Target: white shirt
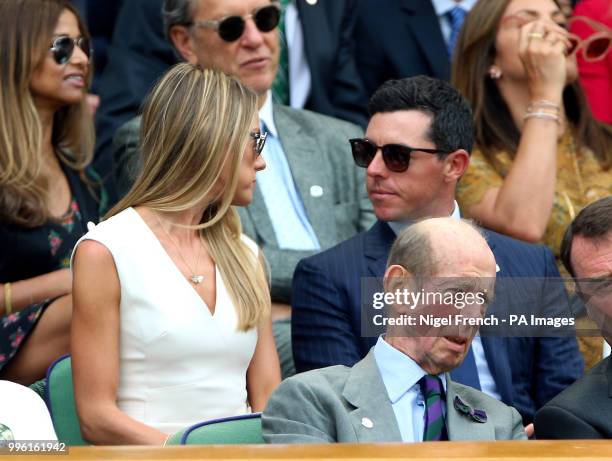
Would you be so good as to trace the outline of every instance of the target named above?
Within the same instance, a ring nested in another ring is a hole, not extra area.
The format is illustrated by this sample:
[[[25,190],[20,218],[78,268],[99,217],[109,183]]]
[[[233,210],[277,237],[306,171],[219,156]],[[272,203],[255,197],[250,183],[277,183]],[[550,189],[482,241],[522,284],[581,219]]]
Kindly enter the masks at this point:
[[[459,6],[466,11],[470,11],[478,0],[431,0],[435,11],[438,17],[443,37],[446,43],[448,43],[451,35],[451,24],[447,14],[451,10],[455,7]]]
[[[278,137],[278,132],[274,122],[273,111],[272,93],[270,89],[267,92],[265,101],[259,111],[260,122],[266,125],[267,129],[271,132],[273,136]]]
[[[374,356],[396,418],[403,442],[422,442],[424,433],[425,403],[419,380],[427,374],[412,358],[390,345],[380,336],[373,350]],[[441,374],[440,377],[445,393],[447,386],[445,374]],[[446,405],[443,405],[443,411],[445,416]]]

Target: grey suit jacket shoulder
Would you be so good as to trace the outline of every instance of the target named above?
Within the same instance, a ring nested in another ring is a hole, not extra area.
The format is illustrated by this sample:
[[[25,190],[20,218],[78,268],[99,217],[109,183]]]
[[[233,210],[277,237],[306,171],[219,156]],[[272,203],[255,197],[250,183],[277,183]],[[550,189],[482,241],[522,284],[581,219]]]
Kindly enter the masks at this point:
[[[350,123],[305,110],[294,109],[286,106],[274,105],[274,117],[280,140],[290,167],[296,188],[300,195],[308,217],[322,249],[326,249],[370,227],[376,220],[365,189],[365,172],[354,164],[347,139],[364,135],[361,128]],[[290,302],[292,275],[299,260],[316,252],[312,251],[285,250],[279,247],[261,191],[256,187],[251,205],[239,209],[244,232],[261,247],[270,266],[272,299],[278,302]],[[116,170],[121,195],[125,194],[133,182],[140,169],[139,142],[140,120],[139,116],[121,127],[116,134],[113,146]]]
[[[263,437],[269,443],[337,443],[402,442],[401,436],[392,407],[371,350],[368,355],[353,367],[335,366],[302,373],[283,381],[271,397],[262,417]],[[502,440],[526,438],[520,416],[516,410],[472,388],[453,382],[447,373],[447,427],[450,440]],[[458,396],[463,403],[474,409],[484,410],[488,416],[486,422],[477,422],[471,417],[457,410],[451,402]],[[365,426],[362,422],[364,417],[373,423]]]

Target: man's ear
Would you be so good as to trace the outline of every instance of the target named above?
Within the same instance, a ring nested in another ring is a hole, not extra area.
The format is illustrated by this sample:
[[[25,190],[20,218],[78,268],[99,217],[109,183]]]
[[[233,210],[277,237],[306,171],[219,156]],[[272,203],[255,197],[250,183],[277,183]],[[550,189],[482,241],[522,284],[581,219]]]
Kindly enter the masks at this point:
[[[403,285],[405,278],[410,276],[410,274],[403,266],[395,264],[388,267],[385,272],[384,279],[384,288],[386,292],[391,292]]]
[[[196,64],[198,61],[197,56],[194,51],[193,37],[188,28],[182,25],[174,25],[169,32],[169,37],[176,50],[177,50],[184,60],[192,64]]]
[[[445,159],[445,171],[444,169],[445,179],[449,182],[451,181],[456,182],[461,178],[469,166],[470,156],[464,149],[459,149],[447,155]]]

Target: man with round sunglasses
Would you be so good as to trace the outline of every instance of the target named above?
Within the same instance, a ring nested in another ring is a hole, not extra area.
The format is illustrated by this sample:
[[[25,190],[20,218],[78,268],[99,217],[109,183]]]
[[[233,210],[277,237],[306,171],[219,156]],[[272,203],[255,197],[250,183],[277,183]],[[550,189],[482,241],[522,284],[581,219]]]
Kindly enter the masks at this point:
[[[287,99],[284,104],[317,112],[364,126],[367,121],[367,97],[356,68],[350,36],[356,19],[353,13],[357,0],[283,0],[277,3],[287,12],[279,16],[277,29],[284,25],[283,35],[289,51],[283,61],[290,85],[285,90]],[[173,48],[166,35],[162,19],[163,0],[132,0],[122,3],[108,54],[108,63],[101,78],[100,91],[101,104],[97,113],[96,124],[97,133],[96,162],[107,165],[112,157],[112,140],[118,128],[136,116],[147,92],[165,71],[181,57]],[[228,10],[230,14],[195,16],[181,13],[180,20],[189,22],[195,19],[217,23],[225,19],[222,34],[230,39],[245,18]],[[268,9],[262,9],[257,16],[250,19],[256,21],[265,29],[270,20]],[[192,31],[216,31],[206,22],[205,27],[191,26]],[[121,195],[128,186],[120,175],[118,187]],[[181,4],[197,4],[196,0],[177,2],[180,11]],[[277,91],[281,78],[277,77],[273,90]],[[248,8],[246,15],[253,15],[254,11]]]
[[[164,7],[165,23],[167,34],[176,50],[184,60],[209,68],[215,68],[235,76],[259,95],[261,130],[268,133],[264,155],[267,165],[266,174],[258,176],[253,203],[241,212],[243,230],[261,246],[271,269],[271,292],[273,302],[286,304],[287,311],[291,296],[291,281],[295,266],[299,260],[331,246],[369,227],[375,219],[364,188],[364,171],[353,164],[347,139],[362,136],[362,130],[355,125],[311,112],[273,103],[271,89],[277,73],[279,57],[279,37],[277,27],[279,16],[278,4],[269,0],[200,0],[196,3],[188,0],[166,0]],[[118,166],[128,184],[132,181],[139,168],[137,155],[139,119],[135,119],[120,129],[116,138]]]
[[[376,335],[361,328],[373,284],[370,278],[383,277],[390,248],[397,235],[410,224],[429,217],[460,217],[460,211],[455,200],[455,189],[469,162],[474,130],[472,114],[466,102],[454,88],[442,80],[420,76],[386,82],[373,95],[369,104],[370,120],[364,137],[350,139],[354,159],[357,165],[366,169],[366,186],[378,220],[372,228],[324,252],[300,261],[294,274],[292,312],[292,340],[295,365],[298,372],[334,365],[352,366],[364,357],[376,342]],[[583,363],[574,337],[515,338],[484,336],[476,337],[463,363],[450,374],[456,381],[476,388],[518,409],[526,425],[531,422],[535,411],[581,375]],[[552,253],[546,247],[524,243],[488,230],[483,230],[498,265],[498,277],[528,277],[535,280],[559,276]],[[560,284],[546,290],[535,284],[535,302],[545,307],[548,315],[567,316],[569,308],[565,292]],[[507,308],[500,296],[493,303],[489,311],[505,313]]]

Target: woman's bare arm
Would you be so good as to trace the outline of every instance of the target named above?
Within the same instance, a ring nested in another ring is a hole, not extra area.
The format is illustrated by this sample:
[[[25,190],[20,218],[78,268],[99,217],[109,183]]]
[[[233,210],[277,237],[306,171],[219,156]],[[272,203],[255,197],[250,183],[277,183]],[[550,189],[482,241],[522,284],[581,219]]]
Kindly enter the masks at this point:
[[[71,339],[72,359],[75,399],[83,437],[94,444],[143,444],[160,445],[166,440],[167,435],[131,418],[119,409],[116,402],[119,372],[120,284],[112,255],[104,245],[87,239],[79,245],[74,259],[73,312]]]

